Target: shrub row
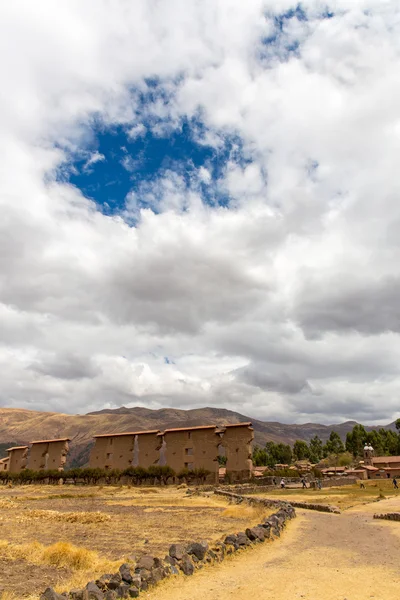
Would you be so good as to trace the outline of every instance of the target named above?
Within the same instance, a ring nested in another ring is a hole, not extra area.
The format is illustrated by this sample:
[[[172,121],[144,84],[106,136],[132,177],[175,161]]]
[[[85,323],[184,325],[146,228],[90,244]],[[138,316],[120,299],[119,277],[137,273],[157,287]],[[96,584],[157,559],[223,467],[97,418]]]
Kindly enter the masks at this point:
[[[203,468],[191,470],[185,469],[177,473],[170,466],[162,466],[154,465],[146,469],[142,467],[130,467],[124,470],[108,470],[97,468],[73,468],[60,473],[58,470],[49,470],[35,471],[26,469],[18,473],[6,472],[0,472],[0,482],[5,483],[27,484],[40,483],[58,483],[60,479],[71,480],[75,483],[94,484],[101,482],[108,484],[118,483],[123,478],[129,478],[130,482],[134,484],[151,483],[162,483],[167,484],[169,480],[173,480],[204,483],[207,477],[211,472]]]

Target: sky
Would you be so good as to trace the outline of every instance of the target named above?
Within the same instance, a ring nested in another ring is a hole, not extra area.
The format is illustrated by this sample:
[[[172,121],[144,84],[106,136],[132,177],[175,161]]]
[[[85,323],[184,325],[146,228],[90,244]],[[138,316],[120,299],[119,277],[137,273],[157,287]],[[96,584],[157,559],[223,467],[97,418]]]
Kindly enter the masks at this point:
[[[78,413],[122,406],[197,408],[204,406],[224,407],[264,421],[333,423],[351,419],[366,423],[388,423],[400,415],[400,6],[392,0],[251,0],[58,0],[13,0],[0,9],[0,406]]]

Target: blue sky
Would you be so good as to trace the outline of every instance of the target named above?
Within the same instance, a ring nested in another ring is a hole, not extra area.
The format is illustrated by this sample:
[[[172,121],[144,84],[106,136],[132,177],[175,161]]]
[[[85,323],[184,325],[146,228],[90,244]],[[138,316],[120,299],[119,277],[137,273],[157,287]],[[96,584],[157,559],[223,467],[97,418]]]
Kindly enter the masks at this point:
[[[205,126],[199,119],[182,118],[178,125],[172,126],[167,119],[160,123],[163,127],[154,131],[154,125],[147,122],[136,122],[128,127],[121,125],[111,127],[95,122],[90,133],[90,142],[84,150],[70,156],[70,162],[67,170],[63,169],[62,176],[67,178],[69,182],[80,189],[85,196],[95,201],[101,211],[108,213],[117,213],[124,209],[126,198],[129,192],[140,192],[145,184],[151,184],[168,173],[175,173],[183,178],[185,184],[189,189],[195,183],[204,203],[213,206],[228,206],[229,196],[226,190],[218,186],[218,182],[223,178],[228,160],[243,165],[251,163],[251,157],[244,152],[241,139],[235,134],[220,135],[217,147],[209,145],[205,140]],[[199,171],[202,167],[208,170],[211,177],[209,181],[199,180]],[[147,207],[144,195],[141,200],[141,207]],[[147,98],[148,104],[143,107],[148,108],[152,102]]]

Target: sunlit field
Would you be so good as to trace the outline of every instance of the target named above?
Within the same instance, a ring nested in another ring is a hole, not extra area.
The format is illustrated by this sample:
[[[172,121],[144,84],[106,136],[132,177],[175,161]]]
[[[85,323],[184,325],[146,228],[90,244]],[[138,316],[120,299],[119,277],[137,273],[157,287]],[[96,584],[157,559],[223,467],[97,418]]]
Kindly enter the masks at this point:
[[[209,541],[217,540],[229,533],[256,524],[272,511],[246,506],[229,506],[226,499],[212,495],[189,496],[184,489],[173,487],[151,488],[118,487],[32,486],[0,487],[0,586],[8,599],[10,592],[17,598],[31,595],[35,598],[50,584],[59,592],[86,585],[89,580],[108,572],[115,572],[123,562],[135,562],[144,552],[164,557],[171,543],[205,539]]]
[[[391,480],[371,480],[364,481],[365,489],[362,489],[359,484],[341,487],[324,488],[320,490],[308,489],[278,489],[257,494],[257,496],[276,499],[281,498],[287,500],[315,503],[328,504],[336,506],[342,510],[346,510],[352,507],[376,501],[377,502],[385,498],[400,497],[400,490],[395,490]]]

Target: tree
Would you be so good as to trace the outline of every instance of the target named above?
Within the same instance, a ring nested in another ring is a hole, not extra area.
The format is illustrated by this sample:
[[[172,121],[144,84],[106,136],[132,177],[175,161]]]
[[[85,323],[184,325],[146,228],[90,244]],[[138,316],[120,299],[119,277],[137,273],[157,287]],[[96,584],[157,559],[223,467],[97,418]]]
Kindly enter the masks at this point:
[[[268,466],[272,468],[277,464],[290,464],[292,460],[292,451],[289,445],[281,443],[276,444],[275,442],[271,441],[266,443],[265,448],[261,448],[257,446],[254,449],[252,458],[254,466]]]
[[[346,450],[352,453],[354,457],[361,456],[363,455],[363,448],[365,443],[367,439],[367,433],[364,427],[360,424],[356,424],[351,432],[347,433],[346,438]]]
[[[323,448],[324,456],[329,456],[327,455],[333,454],[337,456],[345,451],[344,445],[338,433],[332,430],[328,440]]]
[[[310,440],[309,447],[309,457],[312,463],[318,463],[323,457],[323,445],[322,441],[317,434]]]
[[[293,453],[294,457],[298,460],[303,460],[309,458],[310,453],[309,448],[306,442],[302,440],[296,440],[293,447]]]

